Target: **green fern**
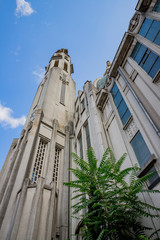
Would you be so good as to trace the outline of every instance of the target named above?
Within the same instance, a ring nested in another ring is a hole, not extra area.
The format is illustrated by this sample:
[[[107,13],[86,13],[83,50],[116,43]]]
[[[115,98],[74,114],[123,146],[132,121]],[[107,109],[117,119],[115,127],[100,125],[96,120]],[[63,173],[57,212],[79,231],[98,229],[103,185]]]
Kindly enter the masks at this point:
[[[97,164],[97,160],[94,153],[94,149],[90,148],[87,153],[88,158],[87,162],[77,156],[76,154],[72,153],[73,159],[77,165],[76,169],[71,168],[70,171],[75,175],[76,179],[67,183],[63,183],[67,186],[74,188],[74,197],[71,199],[78,199],[77,203],[72,206],[75,215],[82,210],[85,209],[85,214],[81,214],[81,219],[83,227],[83,239],[86,240],[131,240],[150,239],[157,236],[157,231],[151,234],[149,238],[144,234],[146,230],[150,231],[153,229],[147,227],[142,224],[142,217],[146,217],[159,218],[160,209],[153,206],[142,201],[138,198],[139,193],[147,192],[153,194],[155,193],[159,195],[160,191],[156,190],[149,190],[144,187],[144,183],[152,176],[156,173],[151,173],[137,180],[136,174],[139,169],[136,165],[132,167],[121,170],[121,168],[125,160],[126,154],[124,154],[117,162],[113,153],[109,147],[106,151],[98,168]],[[129,175],[129,182],[126,181],[126,177],[128,178]]]

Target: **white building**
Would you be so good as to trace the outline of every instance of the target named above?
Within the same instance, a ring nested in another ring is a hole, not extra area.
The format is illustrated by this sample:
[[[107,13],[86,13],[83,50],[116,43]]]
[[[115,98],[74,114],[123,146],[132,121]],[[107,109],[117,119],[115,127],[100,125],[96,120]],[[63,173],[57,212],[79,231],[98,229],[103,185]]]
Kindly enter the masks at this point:
[[[150,189],[160,189],[160,88],[160,0],[139,0],[136,8],[136,12],[130,22],[128,31],[124,35],[111,66],[108,62],[104,77],[97,79],[94,83],[87,81],[84,85],[83,91],[79,91],[76,100],[76,87],[71,75],[73,69],[67,49],[58,50],[51,58],[44,77],[38,89],[34,99],[23,130],[19,139],[14,139],[0,174],[0,228],[1,239],[29,240],[34,239],[58,239],[63,240],[76,238],[71,235],[78,231],[77,226],[78,222],[71,219],[70,207],[72,194],[62,183],[70,179],[68,168],[73,164],[69,153],[73,151],[86,160],[86,150],[92,146],[99,161],[109,145],[118,159],[124,152],[128,152],[124,167],[132,166],[137,163],[142,168],[136,176],[140,177],[156,169],[157,175],[145,184]],[[156,194],[151,196],[147,195],[143,196],[146,201],[160,207],[160,201]],[[160,223],[152,219],[148,224],[156,229]]]

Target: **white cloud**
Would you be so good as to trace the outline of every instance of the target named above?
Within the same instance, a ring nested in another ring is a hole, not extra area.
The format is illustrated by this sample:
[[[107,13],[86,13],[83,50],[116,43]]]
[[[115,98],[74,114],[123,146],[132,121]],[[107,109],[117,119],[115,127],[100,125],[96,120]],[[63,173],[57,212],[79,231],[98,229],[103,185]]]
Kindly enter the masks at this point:
[[[19,17],[23,16],[27,16],[31,15],[34,11],[32,8],[30,3],[25,1],[26,0],[16,0],[17,7],[15,13],[15,15]]]
[[[21,118],[15,118],[11,116],[11,115],[13,111],[13,110],[7,107],[2,106],[1,102],[0,104],[0,124],[3,126],[7,126],[11,128],[15,128],[21,125],[25,125],[24,124],[26,120],[26,117],[24,116],[19,117]]]
[[[35,79],[38,84],[42,81],[43,77],[44,77],[45,71],[44,69],[38,66],[37,65],[37,69],[33,71],[33,75],[35,76]]]

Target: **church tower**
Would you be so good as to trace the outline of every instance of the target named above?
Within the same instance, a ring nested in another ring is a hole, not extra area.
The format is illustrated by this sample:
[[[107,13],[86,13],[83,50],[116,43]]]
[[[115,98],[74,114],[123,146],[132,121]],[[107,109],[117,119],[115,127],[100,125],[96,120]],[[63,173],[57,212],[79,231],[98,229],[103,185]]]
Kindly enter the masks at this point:
[[[56,239],[65,240],[69,238],[69,191],[67,187],[63,186],[63,182],[69,180],[70,151],[72,151],[73,139],[73,117],[75,105],[76,93],[76,88],[75,83],[71,77],[73,69],[70,58],[66,49],[60,49],[50,59],[49,64],[46,68],[46,72],[44,78],[39,86],[28,115],[26,122],[19,139],[14,139],[4,165],[1,171],[0,179],[1,183],[0,190],[0,238],[10,240],[28,240],[43,239],[47,240]]]

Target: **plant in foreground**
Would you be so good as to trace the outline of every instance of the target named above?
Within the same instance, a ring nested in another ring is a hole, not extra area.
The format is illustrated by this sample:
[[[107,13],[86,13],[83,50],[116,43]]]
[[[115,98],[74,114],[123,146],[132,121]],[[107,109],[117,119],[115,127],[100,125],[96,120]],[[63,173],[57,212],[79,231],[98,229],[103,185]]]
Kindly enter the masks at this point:
[[[138,196],[141,193],[160,193],[158,190],[149,190],[144,187],[144,183],[155,173],[151,173],[137,180],[136,173],[138,169],[137,166],[120,170],[127,154],[124,154],[117,162],[112,151],[108,148],[105,152],[99,166],[97,166],[97,161],[93,149],[91,148],[87,151],[88,162],[85,161],[77,156],[76,154],[72,153],[74,160],[77,165],[76,169],[70,169],[77,179],[64,184],[67,186],[74,188],[76,195],[72,199],[78,199],[77,203],[72,206],[74,210],[73,213],[75,215],[82,210],[85,209],[85,213],[80,216],[82,229],[84,234],[83,239],[88,240],[130,240],[147,239],[145,232],[147,230],[152,230],[152,228],[147,227],[142,224],[142,217],[150,217],[152,218],[159,217],[160,208],[157,208],[140,200]],[[157,232],[151,234],[148,239],[152,239],[153,236],[157,236]],[[125,178],[129,176],[130,181],[128,183]]]

